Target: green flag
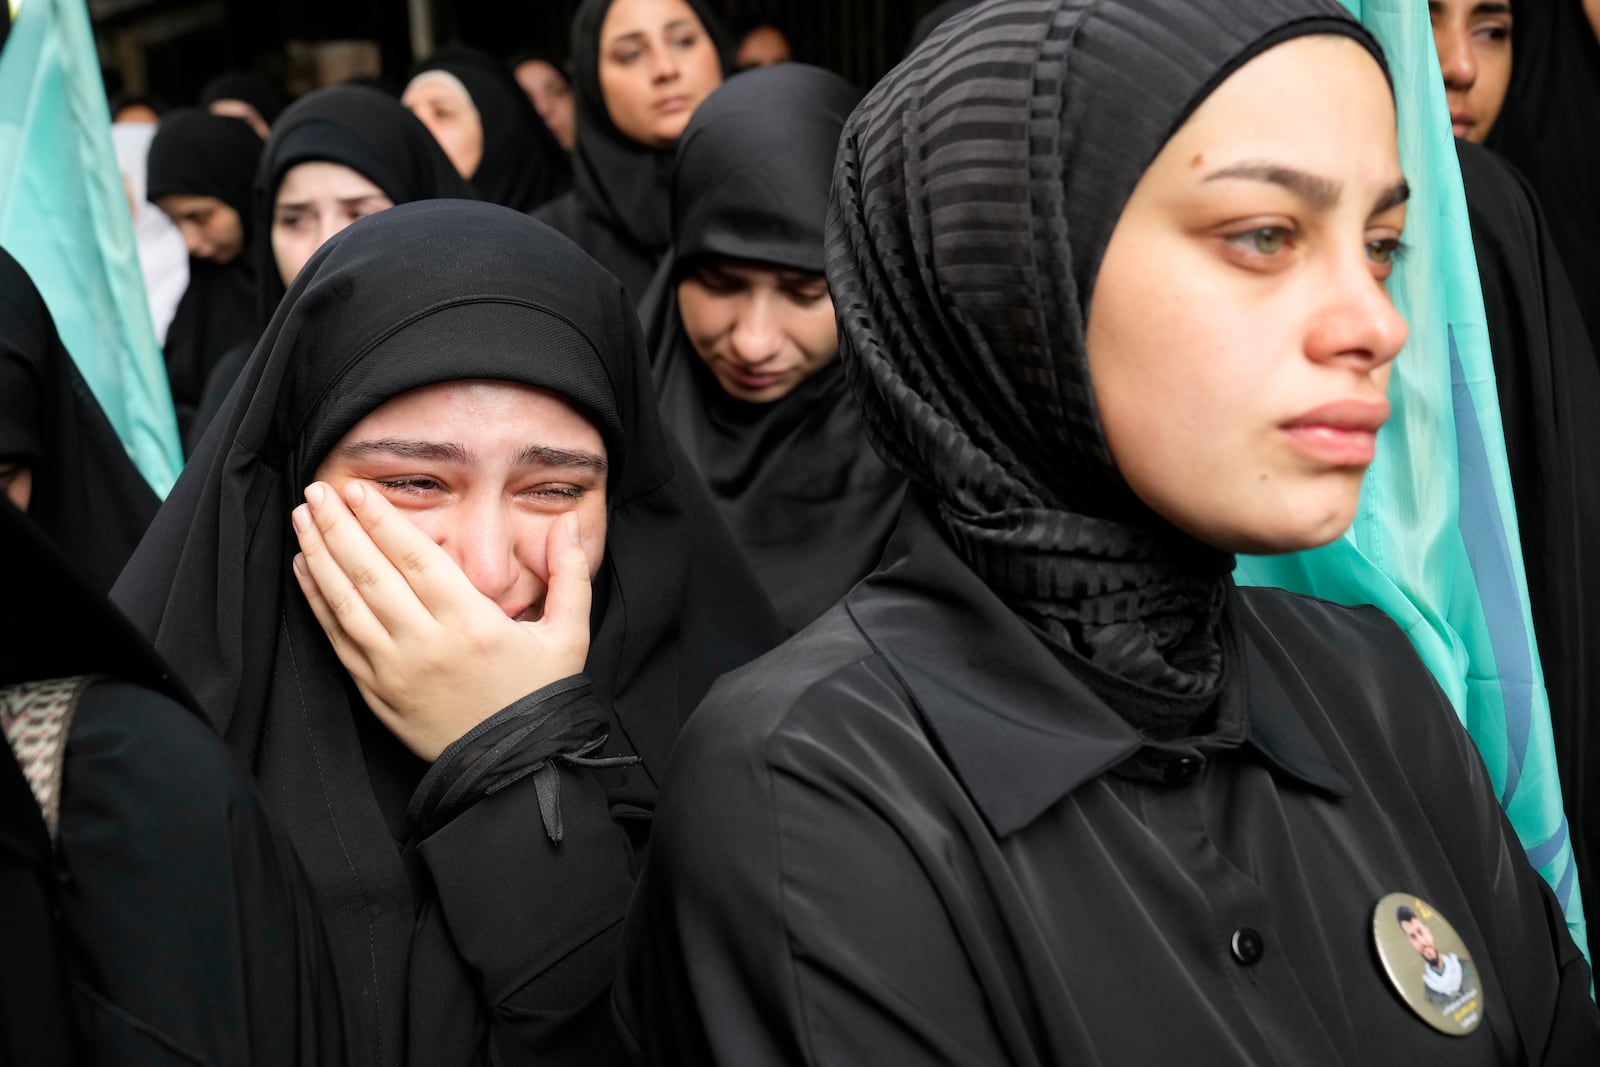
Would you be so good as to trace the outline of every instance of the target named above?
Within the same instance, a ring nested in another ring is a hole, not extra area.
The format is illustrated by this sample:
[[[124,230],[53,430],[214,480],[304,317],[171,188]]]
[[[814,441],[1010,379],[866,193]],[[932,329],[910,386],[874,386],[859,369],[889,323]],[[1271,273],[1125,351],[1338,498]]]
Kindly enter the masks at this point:
[[[1460,173],[1426,4],[1405,0],[1344,0],[1381,41],[1390,65],[1397,99],[1401,164],[1412,188],[1405,237],[1411,249],[1388,283],[1396,305],[1411,325],[1410,340],[1396,362],[1390,392],[1393,414],[1364,483],[1360,511],[1350,531],[1332,546],[1291,556],[1240,558],[1239,581],[1287,588],[1345,603],[1378,605],[1405,630],[1476,741],[1501,801],[1531,861],[1557,893],[1574,938],[1587,955],[1584,915],[1559,787],[1546,693],[1534,638],[1481,293]]]
[[[49,307],[63,341],[137,467],[160,495],[166,495],[182,465],[181,448],[162,356],[149,315],[127,201],[112,147],[109,115],[85,0],[8,0],[12,20],[0,51],[0,244],[26,268]]]

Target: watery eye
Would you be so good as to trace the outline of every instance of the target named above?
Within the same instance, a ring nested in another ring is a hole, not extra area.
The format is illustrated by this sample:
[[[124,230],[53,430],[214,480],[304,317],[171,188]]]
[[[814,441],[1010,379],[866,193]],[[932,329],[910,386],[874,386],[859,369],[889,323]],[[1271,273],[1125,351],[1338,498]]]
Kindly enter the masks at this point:
[[[1367,243],[1367,255],[1370,261],[1376,264],[1386,266],[1391,265],[1403,256],[1404,246],[1398,238],[1387,238]]]
[[[1267,227],[1253,231],[1246,235],[1249,240],[1251,249],[1259,254],[1270,256],[1282,251],[1288,240],[1288,231],[1281,227]]]

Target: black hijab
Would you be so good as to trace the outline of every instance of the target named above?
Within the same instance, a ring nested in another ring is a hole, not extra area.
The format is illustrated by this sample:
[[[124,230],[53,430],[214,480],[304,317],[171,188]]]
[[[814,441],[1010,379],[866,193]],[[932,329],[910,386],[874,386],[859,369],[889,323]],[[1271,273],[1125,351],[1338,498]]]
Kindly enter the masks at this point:
[[[1600,752],[1593,723],[1595,701],[1600,698],[1600,658],[1592,653],[1600,634],[1600,569],[1591,552],[1600,534],[1600,433],[1593,416],[1600,408],[1600,364],[1541,212],[1527,182],[1493,152],[1458,139],[1457,144],[1484,303],[1531,608],[1550,708],[1561,785],[1584,898],[1594,903],[1600,895]]]
[[[447,72],[462,82],[479,114],[483,131],[483,156],[470,180],[474,189],[485,200],[528,213],[562,194],[572,182],[568,157],[508,70],[489,56],[475,50],[457,47],[439,51],[415,69],[412,76],[433,70]]]
[[[900,510],[903,483],[867,445],[841,366],[835,360],[777,402],[755,405],[730,396],[715,380],[683,331],[675,284],[704,257],[732,258],[822,275],[827,199],[839,134],[861,94],[832,72],[789,62],[736,75],[701,103],[679,142],[672,183],[673,257],[663,268],[649,336],[662,419],[696,464],[787,628],[795,632],[816,618],[875,566]]]
[[[206,108],[220,100],[238,100],[251,106],[270,128],[285,109],[288,103],[286,95],[263,78],[253,74],[241,72],[223,73],[207,83],[200,94],[199,107]]]
[[[380,776],[414,783],[424,768],[396,745],[366,750],[358,731],[373,724],[294,582],[290,562],[297,548],[288,517],[321,460],[351,425],[391,398],[424,385],[462,379],[503,380],[551,389],[587,413],[607,444],[609,464],[607,556],[597,579],[588,674],[613,723],[606,755],[638,754],[645,763],[601,780],[614,806],[653,807],[655,785],[678,727],[715,678],[769,648],[780,634],[702,486],[673,459],[658,421],[637,320],[617,281],[550,229],[501,206],[430,200],[385,211],[353,225],[321,248],[295,280],[245,369],[237,400],[185,469],[114,595],[252,768],[296,844],[323,901],[336,944],[367,947],[362,993],[371,1011],[391,1020],[406,1018],[408,975],[438,973],[437,998],[409,1001],[411,1030],[428,1029],[461,998],[448,988],[459,967],[438,929],[427,939],[415,931],[417,901],[376,789]]]
[[[669,183],[673,153],[644,146],[623,134],[611,120],[600,85],[601,28],[613,0],[584,0],[574,17],[571,30],[572,74],[576,97],[576,142],[573,155],[574,191],[569,210],[548,218],[618,277],[638,301],[667,249],[670,228]],[[704,0],[686,0],[721,58],[724,75],[730,71],[729,46],[720,24]],[[587,218],[583,227],[570,215],[579,207]],[[584,233],[597,225],[604,234]]]
[[[870,438],[887,461],[931,497],[954,546],[979,576],[1057,648],[1080,659],[1090,682],[1116,695],[1119,711],[1138,703],[1141,724],[1156,733],[1187,729],[1209,705],[1223,682],[1222,615],[1233,559],[1171,527],[1139,502],[1117,471],[1100,425],[1084,350],[1088,304],[1110,235],[1134,186],[1175,129],[1223,79],[1272,45],[1306,34],[1331,33],[1355,39],[1382,61],[1379,46],[1336,0],[1138,0],[1109,7],[1056,0],[994,0],[963,16],[960,32],[937,33],[872,91],[845,127],[828,222],[828,274],[841,322],[841,351]],[[950,119],[971,114],[973,97],[985,100],[983,125]]]
[[[906,50],[908,55],[925,41],[945,22],[955,15],[976,5],[979,0],[945,0],[915,22]]]
[[[0,249],[0,459],[20,461],[32,470],[33,485],[28,513],[89,586],[102,595],[108,591],[157,511],[159,499],[129,458],[121,442],[60,339],[47,306],[21,265]]]
[[[163,118],[149,150],[147,198],[152,202],[169,195],[202,195],[215,197],[239,213],[245,245],[234,260],[222,266],[194,257],[190,257],[190,282],[169,326],[165,349],[168,378],[181,427],[187,428],[212,369],[233,346],[253,340],[256,328],[256,234],[251,190],[263,143],[245,121],[195,109],[181,109]]]
[[[1529,180],[1551,222],[1551,230],[1591,337],[1600,337],[1600,191],[1600,42],[1583,9],[1582,0],[1517,0],[1513,5],[1513,72],[1506,100],[1486,143],[1510,160]]]
[[[395,205],[428,199],[475,199],[471,185],[461,177],[425,126],[396,99],[375,89],[345,85],[314,91],[292,104],[277,122],[263,152],[254,187],[254,224],[263,235],[258,254],[260,321],[263,328],[286,292],[271,251],[270,230],[278,188],[291,167],[310,161],[326,161],[350,167],[378,186]]]

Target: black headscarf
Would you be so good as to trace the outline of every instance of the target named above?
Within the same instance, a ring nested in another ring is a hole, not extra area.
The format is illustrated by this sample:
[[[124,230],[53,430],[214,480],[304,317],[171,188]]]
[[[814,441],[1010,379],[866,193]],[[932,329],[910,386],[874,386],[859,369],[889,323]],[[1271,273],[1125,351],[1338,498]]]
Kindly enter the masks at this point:
[[[241,72],[232,72],[220,75],[205,85],[200,95],[199,106],[203,109],[220,100],[238,100],[251,106],[270,128],[285,109],[288,102],[286,95],[260,76]]]
[[[726,394],[682,330],[675,285],[699,258],[721,257],[822,274],[827,200],[840,131],[862,94],[832,72],[791,63],[737,74],[701,103],[679,142],[672,184],[673,258],[664,268],[649,337],[663,420],[695,462],[787,628],[795,632],[816,618],[875,566],[899,513],[904,484],[867,445],[841,366],[835,360],[775,403],[752,404]]]
[[[914,26],[906,50],[907,54],[913,51],[925,41],[946,21],[956,14],[975,6],[979,0],[944,0],[918,20]]]
[[[265,237],[259,243],[257,272],[261,297],[260,321],[263,328],[286,292],[271,251],[270,230],[278,188],[290,168],[309,161],[326,161],[351,167],[379,187],[395,205],[428,199],[476,199],[472,186],[461,177],[425,126],[394,98],[374,89],[346,85],[319,90],[304,96],[284,112],[263,152],[254,190],[255,225]]]
[[[0,249],[0,459],[20,461],[32,470],[33,483],[28,513],[93,590],[107,593],[155,514],[160,501],[131,460],[60,339],[47,306],[26,272],[10,255]]]
[[[361,738],[374,724],[294,582],[290,563],[298,547],[288,517],[321,460],[350,427],[389,399],[424,385],[463,379],[502,380],[551,389],[590,417],[608,447],[606,558],[597,579],[588,675],[614,722],[606,755],[637,753],[645,762],[602,782],[614,804],[653,808],[655,785],[678,727],[715,678],[771,646],[779,631],[702,486],[675,461],[659,425],[637,320],[621,287],[567,240],[525,216],[490,204],[427,200],[364,218],[323,246],[297,277],[246,367],[237,400],[188,465],[113,595],[253,768],[311,873],[337,944],[364,947],[363,994],[371,1011],[390,1021],[405,1018],[407,975],[438,973],[428,1004],[410,1000],[411,1029],[428,1028],[463,998],[449,985],[459,969],[440,930],[417,933],[416,900],[376,789],[383,778],[415,783],[422,769],[411,755]]]
[[[169,195],[202,195],[215,197],[239,213],[245,245],[236,258],[223,266],[190,256],[190,282],[169,326],[165,348],[168,378],[181,427],[188,427],[207,380],[219,360],[234,346],[252,340],[257,329],[255,279],[256,254],[252,243],[260,238],[254,222],[252,187],[263,143],[245,121],[193,109],[182,109],[169,114],[161,123],[149,150],[147,198],[152,202]]]
[[[1592,413],[1600,410],[1600,364],[1537,202],[1525,180],[1493,152],[1458,139],[1457,144],[1484,303],[1531,608],[1550,708],[1560,778],[1584,899],[1600,901],[1600,896],[1600,751],[1594,723],[1595,700],[1600,699],[1600,658],[1592,653],[1600,634],[1600,570],[1591,553],[1600,533],[1600,435]]]
[[[413,71],[413,76],[432,70],[445,71],[461,81],[479,114],[483,131],[483,147],[481,161],[469,181],[483,199],[528,213],[563,193],[572,182],[568,157],[508,70],[489,56],[475,50],[456,47],[437,52]]]
[[[1233,559],[1171,527],[1138,501],[1117,470],[1100,425],[1085,352],[1088,304],[1111,233],[1141,175],[1184,119],[1225,77],[1274,44],[1306,34],[1331,33],[1357,40],[1382,61],[1377,42],[1334,0],[1131,0],[1111,7],[1058,0],[994,0],[963,16],[958,32],[938,32],[872,91],[846,126],[828,227],[828,275],[841,323],[841,352],[871,439],[887,461],[933,498],[952,544],[986,583],[1060,649],[1085,660],[1090,680],[1170,721],[1157,729],[1184,728],[1204,712],[1223,682],[1221,619]],[[984,100],[982,125],[969,122],[974,98]]]
[[[1514,0],[1513,73],[1506,100],[1486,143],[1510,160],[1529,180],[1551,222],[1551,229],[1591,337],[1600,337],[1600,167],[1600,40],[1584,12],[1582,0]]]
[[[572,75],[575,89],[576,131],[573,201],[565,212],[548,218],[621,279],[637,301],[641,297],[668,245],[670,224],[669,183],[673,153],[648,147],[624,135],[611,120],[600,85],[601,28],[613,0],[584,0],[574,17],[571,30]],[[719,21],[703,0],[686,0],[717,50],[725,76],[730,70],[729,45]],[[584,233],[570,216],[580,207],[591,227],[597,225],[604,230],[604,239]]]

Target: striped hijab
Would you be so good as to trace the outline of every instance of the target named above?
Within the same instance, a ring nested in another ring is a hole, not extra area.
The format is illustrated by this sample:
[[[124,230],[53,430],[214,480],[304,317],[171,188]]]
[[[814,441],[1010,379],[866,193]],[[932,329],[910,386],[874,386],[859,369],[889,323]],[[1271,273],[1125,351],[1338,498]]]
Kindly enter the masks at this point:
[[[1321,32],[1352,37],[1382,59],[1378,45],[1336,0],[990,0],[950,19],[870,93],[845,127],[828,226],[828,276],[840,318],[843,357],[872,441],[888,462],[935,500],[952,542],[974,570],[1024,618],[1118,684],[1193,707],[1208,704],[1223,680],[1220,621],[1233,560],[1169,526],[1139,503],[1116,470],[1098,419],[1085,353],[1087,306],[1109,237],[1135,184],[1172,133],[1218,84],[1249,59],[1286,39]]]

